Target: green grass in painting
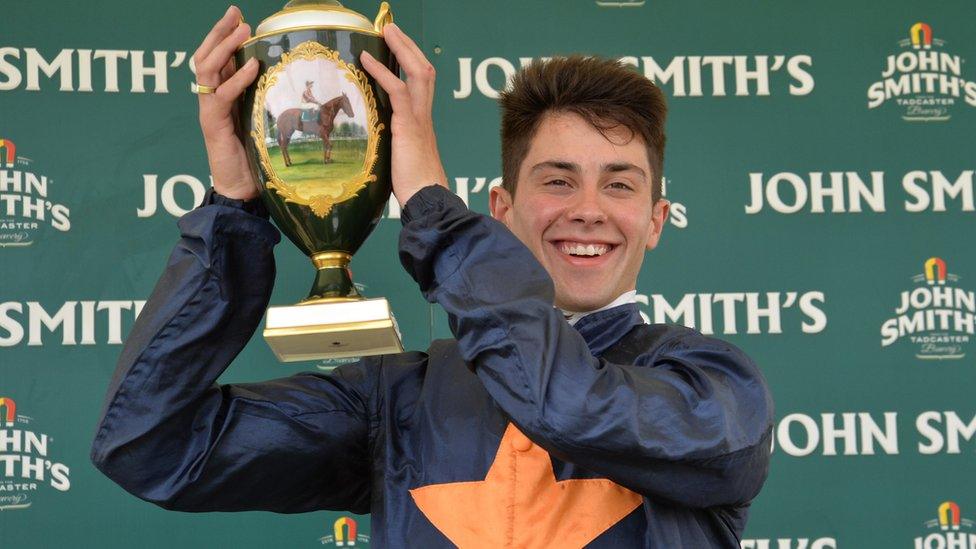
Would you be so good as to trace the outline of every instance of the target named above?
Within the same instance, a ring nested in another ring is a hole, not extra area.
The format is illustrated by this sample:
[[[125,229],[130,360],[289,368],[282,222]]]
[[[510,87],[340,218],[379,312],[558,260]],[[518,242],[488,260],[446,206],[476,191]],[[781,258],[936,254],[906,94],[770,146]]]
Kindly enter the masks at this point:
[[[332,161],[328,164],[323,163],[322,143],[318,141],[289,144],[288,151],[292,162],[292,166],[286,167],[280,149],[276,144],[267,148],[275,173],[288,184],[296,186],[325,179],[341,180],[351,178],[359,173],[363,169],[366,146],[366,139],[354,140],[332,141]]]

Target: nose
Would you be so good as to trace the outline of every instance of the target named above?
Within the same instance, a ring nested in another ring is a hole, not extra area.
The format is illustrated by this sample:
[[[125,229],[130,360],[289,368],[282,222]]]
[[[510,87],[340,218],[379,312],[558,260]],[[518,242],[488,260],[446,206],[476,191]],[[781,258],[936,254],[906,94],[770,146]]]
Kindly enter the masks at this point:
[[[594,225],[604,223],[607,219],[606,211],[598,191],[594,189],[585,187],[575,193],[566,211],[569,220],[575,223],[580,223],[586,225]]]

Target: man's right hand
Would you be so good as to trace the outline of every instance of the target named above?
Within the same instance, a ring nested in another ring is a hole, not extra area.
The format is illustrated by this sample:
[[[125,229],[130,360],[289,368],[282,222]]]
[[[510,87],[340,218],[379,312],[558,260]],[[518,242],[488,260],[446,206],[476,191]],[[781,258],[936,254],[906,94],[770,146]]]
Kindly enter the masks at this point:
[[[236,49],[250,37],[250,27],[244,21],[240,10],[232,5],[211,30],[193,56],[196,73],[196,82],[200,85],[216,87],[216,93],[198,94],[200,123],[205,142],[214,187],[217,192],[226,197],[243,200],[248,200],[258,196],[258,189],[251,172],[243,145],[235,132],[236,100],[255,79],[258,73],[258,62],[252,58],[241,69],[236,68],[233,56]]]

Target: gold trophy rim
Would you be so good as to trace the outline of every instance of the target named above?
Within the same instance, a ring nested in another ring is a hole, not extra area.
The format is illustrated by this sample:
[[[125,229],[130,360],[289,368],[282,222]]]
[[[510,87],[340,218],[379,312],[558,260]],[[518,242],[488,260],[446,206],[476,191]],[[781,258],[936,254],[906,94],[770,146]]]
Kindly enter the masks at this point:
[[[360,13],[340,5],[336,6],[326,4],[322,4],[317,7],[298,7],[290,8],[286,7],[263,20],[255,29],[259,29],[266,23],[281,15],[305,11],[329,12],[329,11],[353,14],[362,18],[364,25],[359,26],[340,24],[319,23],[315,24],[290,26],[259,33],[243,42],[237,49],[237,52],[256,42],[271,36],[290,32],[308,30],[341,30],[361,33],[378,37],[383,37],[383,27],[394,20],[391,8],[387,1],[383,1],[371,26],[367,17]]]

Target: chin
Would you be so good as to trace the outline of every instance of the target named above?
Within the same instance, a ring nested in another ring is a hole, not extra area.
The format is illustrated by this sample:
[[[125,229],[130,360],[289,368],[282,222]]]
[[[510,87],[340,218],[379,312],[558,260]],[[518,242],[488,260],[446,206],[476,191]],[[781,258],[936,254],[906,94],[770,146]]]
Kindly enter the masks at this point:
[[[569,277],[559,277],[563,280],[555,280],[555,303],[560,309],[576,312],[588,312],[604,307],[618,297],[619,293],[615,293],[612,289],[615,285],[612,280],[608,280],[604,277],[590,276],[589,277],[576,275]]]
[[[603,296],[588,296],[582,297],[577,293],[568,298],[561,298],[557,294],[556,301],[556,305],[561,309],[574,312],[586,312],[596,310],[609,304],[615,298]]]

